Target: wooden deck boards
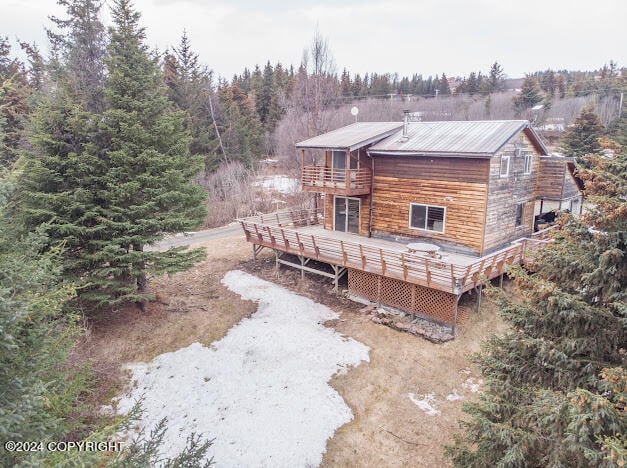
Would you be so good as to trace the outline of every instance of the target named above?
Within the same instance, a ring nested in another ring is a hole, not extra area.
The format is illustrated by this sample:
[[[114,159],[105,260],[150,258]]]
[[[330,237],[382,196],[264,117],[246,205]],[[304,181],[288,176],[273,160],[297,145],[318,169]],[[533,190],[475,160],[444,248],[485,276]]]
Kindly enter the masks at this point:
[[[319,212],[308,210],[288,210],[280,212],[241,219],[240,222],[249,242],[266,247],[335,265],[359,270],[455,294],[460,294],[477,286],[483,277],[492,278],[501,275],[509,264],[523,263],[526,249],[535,249],[544,234],[541,230],[533,239],[522,239],[504,249],[487,256],[479,258],[444,252],[445,258],[435,259],[416,254],[409,253],[404,243],[362,237],[352,234],[324,229],[322,219]]]

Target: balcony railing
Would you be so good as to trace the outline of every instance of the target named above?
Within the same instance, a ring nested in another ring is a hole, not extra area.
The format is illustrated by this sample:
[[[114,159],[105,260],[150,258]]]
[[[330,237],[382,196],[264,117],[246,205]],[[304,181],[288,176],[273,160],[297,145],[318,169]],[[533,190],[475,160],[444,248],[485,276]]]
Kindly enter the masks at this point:
[[[341,169],[319,166],[306,166],[302,168],[301,178],[304,191],[309,191],[322,192],[341,195],[364,195],[370,193],[371,183],[370,171],[367,169]]]
[[[431,259],[404,251],[378,247],[368,244],[368,240],[355,236],[355,241],[347,241],[335,235],[335,231],[326,231],[322,234],[314,233],[301,227],[322,224],[321,210],[285,210],[274,213],[239,219],[248,242],[332,264],[368,272],[455,294],[467,291],[480,284],[483,277],[491,279],[502,274],[508,265],[529,261],[533,261],[534,253],[548,243],[550,228],[532,234],[530,238],[519,239],[506,248],[480,258],[469,264],[458,264],[453,261]]]

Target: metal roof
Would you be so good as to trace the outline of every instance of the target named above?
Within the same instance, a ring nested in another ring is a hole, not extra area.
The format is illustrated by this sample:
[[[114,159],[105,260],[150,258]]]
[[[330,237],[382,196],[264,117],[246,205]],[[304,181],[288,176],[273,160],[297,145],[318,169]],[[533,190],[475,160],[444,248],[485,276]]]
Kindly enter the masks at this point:
[[[504,120],[500,121],[449,121],[427,122],[408,122],[407,138],[403,140],[403,130],[399,131],[373,146],[368,151],[374,154],[423,155],[457,155],[471,157],[489,157],[495,153],[516,134],[525,129],[527,134],[542,151],[546,150],[544,145],[526,120]]]
[[[352,124],[303,141],[296,144],[296,148],[339,149],[347,149],[351,151],[355,149],[377,141],[387,137],[403,126],[403,122],[357,122]]]

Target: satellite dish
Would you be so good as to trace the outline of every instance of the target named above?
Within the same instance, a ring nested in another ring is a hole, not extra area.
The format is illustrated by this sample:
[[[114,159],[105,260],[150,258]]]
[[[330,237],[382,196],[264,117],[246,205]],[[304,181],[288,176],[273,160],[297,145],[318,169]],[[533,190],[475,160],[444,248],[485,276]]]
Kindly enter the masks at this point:
[[[359,109],[355,106],[351,108],[351,114],[356,117],[358,115],[359,111]]]

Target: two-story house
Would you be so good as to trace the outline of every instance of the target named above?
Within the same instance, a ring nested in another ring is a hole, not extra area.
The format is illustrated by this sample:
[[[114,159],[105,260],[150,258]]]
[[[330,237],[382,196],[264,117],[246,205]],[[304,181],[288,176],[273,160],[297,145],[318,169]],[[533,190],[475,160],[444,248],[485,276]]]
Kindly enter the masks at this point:
[[[525,250],[536,246],[538,234],[533,234],[534,214],[550,203],[581,203],[581,195],[572,176],[572,160],[551,156],[540,138],[527,121],[469,121],[409,122],[406,114],[404,122],[371,122],[355,123],[298,143],[302,167],[302,189],[322,195],[322,217],[308,213],[298,219],[264,215],[264,221],[258,218],[241,221],[248,239],[256,245],[274,248],[278,263],[292,264],[307,272],[310,258],[332,265],[334,280],[347,271],[349,292],[354,296],[386,304],[448,323],[455,323],[458,300],[462,293],[476,287],[481,276],[493,277],[502,274],[506,264],[522,262]],[[301,262],[295,263],[281,258],[282,253],[295,254]]]

